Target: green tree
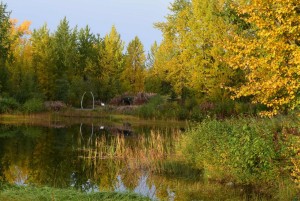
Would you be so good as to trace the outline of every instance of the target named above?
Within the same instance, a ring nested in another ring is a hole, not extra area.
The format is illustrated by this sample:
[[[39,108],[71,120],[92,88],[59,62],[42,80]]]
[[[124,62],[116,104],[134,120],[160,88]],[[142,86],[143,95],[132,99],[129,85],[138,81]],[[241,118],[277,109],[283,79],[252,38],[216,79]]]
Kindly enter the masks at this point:
[[[156,41],[155,41],[151,47],[150,51],[148,54],[146,62],[145,81],[145,91],[150,92],[161,93],[160,89],[162,81],[158,76],[155,76],[154,67],[154,63],[155,65],[158,50],[159,46]]]
[[[78,97],[81,97],[83,93],[89,91],[93,91],[95,95],[96,88],[95,81],[93,73],[93,69],[97,68],[98,62],[98,54],[99,44],[98,40],[95,35],[91,33],[90,29],[87,25],[85,28],[81,28],[78,33],[77,44],[77,49],[78,59],[77,57],[78,64],[73,66],[73,70],[69,76],[70,78],[70,87],[68,95],[68,100],[72,105],[79,106],[80,100]]]
[[[86,81],[88,78],[88,70],[87,70],[89,62],[95,62],[97,59],[97,39],[95,35],[91,33],[89,26],[86,26],[83,30],[83,28],[79,30],[78,37],[78,55],[79,59],[77,67],[75,70],[75,75],[79,75],[83,78],[82,79]]]
[[[58,26],[56,31],[53,35],[53,43],[55,71],[56,75],[55,86],[55,99],[67,101],[69,90],[71,77],[76,69],[78,64],[77,43],[76,45],[77,37],[77,29],[70,30],[69,23],[66,18],[63,18]]]
[[[124,57],[123,53],[124,47],[124,43],[121,38],[114,25],[109,33],[104,38],[103,43],[99,52],[99,63],[98,68],[100,67],[103,69],[97,69],[102,71],[98,73],[98,79],[100,82],[101,96],[105,101],[113,97],[117,94],[119,94],[123,92],[122,86],[120,81],[120,77],[124,67]]]
[[[146,59],[143,45],[138,37],[136,36],[128,45],[126,54],[125,59],[125,67],[122,76],[123,83],[126,90],[126,91],[135,92],[133,93],[144,91],[145,73],[145,65]]]
[[[46,99],[51,100],[55,99],[55,81],[57,78],[55,67],[53,52],[54,52],[52,42],[53,44],[53,40],[50,35],[49,30],[46,24],[39,29],[33,31],[31,39],[32,49],[32,66],[34,70],[39,89]]]
[[[158,45],[156,41],[155,41],[151,47],[150,51],[147,55],[146,65],[145,63],[145,65],[147,69],[151,69],[154,65],[155,61],[155,57],[158,50]]]
[[[7,5],[1,2],[0,5],[0,93],[2,93],[7,90],[8,72],[6,65],[6,63],[11,54],[10,49],[11,44],[10,35],[10,30],[11,24],[9,18],[10,20],[10,12],[7,11]]]

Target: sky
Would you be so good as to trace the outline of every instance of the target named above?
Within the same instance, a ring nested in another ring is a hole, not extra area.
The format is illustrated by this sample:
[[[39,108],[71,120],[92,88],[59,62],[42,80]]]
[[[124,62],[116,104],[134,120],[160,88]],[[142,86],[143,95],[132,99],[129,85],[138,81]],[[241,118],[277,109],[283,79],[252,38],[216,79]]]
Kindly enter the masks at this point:
[[[122,40],[125,41],[126,45],[137,36],[140,38],[144,46],[145,52],[149,51],[151,46],[155,41],[160,42],[162,38],[161,32],[153,27],[153,23],[165,21],[165,17],[169,12],[168,8],[173,0],[0,0],[7,5],[8,11],[12,11],[11,18],[16,18],[21,22],[25,20],[28,20],[32,22],[31,29],[38,29],[46,22],[51,32],[54,32],[62,19],[66,17],[69,22],[71,28],[74,28],[77,24],[79,28],[85,27],[88,24],[94,34],[100,34],[101,37],[110,32],[112,26],[115,25],[118,31],[121,35]]]

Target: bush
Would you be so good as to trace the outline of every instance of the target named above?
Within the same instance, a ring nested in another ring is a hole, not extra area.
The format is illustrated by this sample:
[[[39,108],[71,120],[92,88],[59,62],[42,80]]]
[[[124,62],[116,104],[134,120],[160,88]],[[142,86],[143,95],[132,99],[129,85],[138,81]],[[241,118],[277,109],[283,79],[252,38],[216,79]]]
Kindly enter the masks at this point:
[[[231,100],[225,100],[221,102],[211,102],[206,100],[202,101],[202,102],[194,98],[186,99],[185,104],[180,104],[178,99],[170,99],[167,102],[161,95],[156,95],[155,97],[150,99],[148,103],[141,106],[137,113],[139,117],[146,118],[166,119],[168,118],[182,120],[186,120],[186,119],[200,122],[208,116],[215,117],[218,119],[224,119],[236,116],[248,116],[255,115],[261,111],[260,105],[255,105],[255,104],[239,102]]]
[[[20,105],[19,104],[15,99],[11,98],[1,98],[0,96],[0,113],[9,113],[13,111],[18,110]]]
[[[68,107],[66,105],[64,102],[60,101],[46,101],[44,104],[45,109],[51,111],[60,111]]]
[[[214,113],[219,119],[223,119],[227,117],[231,117],[235,115],[234,108],[234,104],[235,104],[233,100],[226,100],[224,101],[223,101],[215,103]]]
[[[282,133],[284,126],[282,119],[273,119],[275,120],[265,119],[245,118],[243,119],[232,119],[221,121],[209,119],[205,120],[195,128],[187,132],[183,139],[182,152],[185,157],[198,168],[204,170],[207,177],[215,179],[228,180],[243,184],[259,184],[276,182],[274,178],[279,178],[284,168],[290,165],[290,158],[291,153],[288,152],[288,144],[286,138]]]
[[[31,113],[40,112],[44,110],[44,108],[43,101],[41,99],[33,98],[28,100],[24,103],[23,108],[23,112],[27,113]]]
[[[151,98],[147,104],[143,105],[137,110],[138,116],[142,117],[143,118],[155,118],[153,117],[159,118],[161,115],[159,108],[161,104],[165,103],[164,102],[163,98],[159,95],[157,95],[152,98]]]
[[[161,104],[158,109],[159,109],[161,113],[161,117],[167,119],[179,119],[179,115],[181,110],[182,110],[181,106],[176,102],[166,102],[162,104]],[[183,116],[185,111],[181,112],[182,116]]]
[[[205,112],[202,112],[200,109],[200,107],[194,107],[190,113],[190,120],[197,121],[195,122],[200,122],[204,120],[208,115],[209,117],[209,113]]]
[[[147,104],[141,106],[137,111],[138,116],[143,118],[150,119],[148,118],[165,119],[181,119],[179,120],[188,119],[189,117],[189,111],[184,107],[183,107],[175,101],[169,102],[171,101],[166,101],[162,96],[158,95],[157,95],[152,98],[151,98]]]

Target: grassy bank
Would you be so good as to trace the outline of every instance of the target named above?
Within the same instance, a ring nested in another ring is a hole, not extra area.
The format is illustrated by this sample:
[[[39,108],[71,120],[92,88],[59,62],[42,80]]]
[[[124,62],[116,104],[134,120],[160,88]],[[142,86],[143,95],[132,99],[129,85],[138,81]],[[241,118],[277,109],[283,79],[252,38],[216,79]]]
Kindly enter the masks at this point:
[[[82,110],[70,108],[64,111],[56,112],[48,112],[29,114],[0,114],[0,123],[4,124],[21,125],[31,125],[49,127],[65,127],[70,126],[76,124],[104,124],[102,123],[121,125],[125,122],[129,122],[133,125],[140,126],[144,125],[167,126],[169,125],[172,126],[176,125],[176,127],[181,126],[186,126],[188,122],[184,121],[170,120],[145,119],[130,115],[111,113],[96,109],[97,110]]]
[[[20,115],[25,114],[29,115],[41,113],[48,111],[63,117],[86,118],[123,118],[123,116],[133,118],[133,117],[138,118],[156,120],[185,120],[202,121],[208,116],[212,116],[221,119],[239,115],[256,115],[262,108],[258,105],[253,105],[249,103],[237,102],[230,100],[225,100],[220,102],[216,102],[193,98],[183,100],[176,98],[170,98],[169,96],[155,95],[141,103],[130,103],[130,105],[126,105],[120,101],[109,105],[101,106],[97,106],[92,110],[93,106],[89,106],[84,109],[75,108],[71,105],[67,105],[61,101],[44,101],[41,99],[32,98],[24,103],[20,103],[12,98],[0,98],[0,114],[16,114]]]
[[[34,125],[49,126],[47,125],[51,124],[52,118],[52,116],[50,112],[43,112],[45,113],[27,114],[0,114],[0,123],[5,124],[10,124],[19,125],[23,124],[30,125]]]
[[[150,199],[131,193],[125,193],[107,192],[89,193],[85,193],[70,189],[57,189],[45,187],[40,188],[32,187],[6,187],[0,191],[0,200],[11,201],[69,201],[94,201],[98,200],[105,201],[149,201]]]

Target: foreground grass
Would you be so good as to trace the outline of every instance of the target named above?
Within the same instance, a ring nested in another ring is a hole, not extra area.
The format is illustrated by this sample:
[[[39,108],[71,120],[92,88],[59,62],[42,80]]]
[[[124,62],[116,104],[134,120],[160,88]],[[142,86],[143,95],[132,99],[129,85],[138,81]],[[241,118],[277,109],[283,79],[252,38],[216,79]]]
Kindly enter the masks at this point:
[[[0,191],[0,200],[3,201],[94,201],[98,200],[105,201],[149,201],[150,199],[131,193],[104,192],[92,193],[85,193],[70,189],[57,189],[46,187],[39,188],[31,187],[7,187]]]

